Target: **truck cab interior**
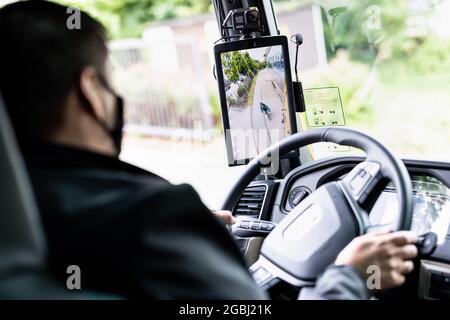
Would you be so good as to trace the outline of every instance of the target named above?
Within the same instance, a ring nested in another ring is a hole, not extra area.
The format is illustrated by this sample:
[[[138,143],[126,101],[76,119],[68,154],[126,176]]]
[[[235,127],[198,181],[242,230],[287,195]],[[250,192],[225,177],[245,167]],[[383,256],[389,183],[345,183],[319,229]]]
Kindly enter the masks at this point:
[[[414,261],[415,269],[402,287],[375,294],[378,299],[434,299],[445,300],[450,298],[450,161],[422,160],[420,156],[406,157],[369,133],[328,122],[330,118],[320,117],[324,110],[333,114],[342,112],[342,106],[327,109],[322,102],[311,102],[317,92],[304,90],[297,74],[291,75],[291,61],[297,61],[301,35],[291,38],[297,49],[295,57],[288,48],[288,38],[280,35],[271,1],[235,1],[238,5],[230,6],[228,1],[216,0],[213,4],[218,25],[222,27],[222,42],[211,47],[215,54],[215,73],[221,110],[228,164],[231,168],[240,164],[239,177],[227,192],[220,209],[231,211],[238,221],[228,228],[239,247],[258,286],[267,291],[275,298],[292,299],[302,298],[327,266],[333,262],[337,254],[355,237],[378,230],[413,230],[419,237],[419,257]],[[48,268],[45,238],[32,188],[3,103],[0,96],[0,299],[123,299],[112,294],[91,292],[69,292],[55,280]],[[311,145],[319,143],[329,146],[347,146],[357,153],[335,152],[325,157],[315,157]],[[246,57],[246,52],[255,69],[250,73],[234,75],[231,68],[237,57]],[[238,96],[241,87],[247,88],[247,93]],[[254,139],[256,130],[264,136]],[[245,141],[250,146],[240,148]],[[276,140],[273,131],[280,136]]]

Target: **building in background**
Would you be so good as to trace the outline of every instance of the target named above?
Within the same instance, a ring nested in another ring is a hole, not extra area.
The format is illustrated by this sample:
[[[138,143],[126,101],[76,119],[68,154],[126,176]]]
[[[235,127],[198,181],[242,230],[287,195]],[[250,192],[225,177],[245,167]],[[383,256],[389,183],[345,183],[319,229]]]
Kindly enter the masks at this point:
[[[163,136],[191,134],[197,126],[207,129],[215,126],[220,121],[217,87],[213,74],[214,64],[213,43],[220,38],[217,23],[213,14],[207,14],[153,24],[145,30],[142,39],[134,39],[115,41],[110,44],[115,70],[115,82],[127,99],[128,105],[127,121],[129,130]],[[293,34],[301,32],[305,40],[300,50],[299,69],[303,70],[316,67],[327,62],[321,12],[319,5],[301,6],[278,14],[278,23],[281,33],[289,37]],[[296,48],[293,44],[290,48],[290,56],[294,57]],[[293,69],[294,58],[291,63]]]

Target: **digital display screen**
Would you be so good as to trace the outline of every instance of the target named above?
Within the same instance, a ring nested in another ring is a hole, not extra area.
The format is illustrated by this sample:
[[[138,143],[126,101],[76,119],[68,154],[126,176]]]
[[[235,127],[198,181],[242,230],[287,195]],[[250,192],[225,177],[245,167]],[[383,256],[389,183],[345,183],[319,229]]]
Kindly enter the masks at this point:
[[[438,235],[438,243],[443,243],[447,234],[450,222],[450,189],[440,181],[433,177],[423,176],[413,178],[414,194],[414,208],[412,226],[411,230],[419,234],[421,234],[432,231]]]
[[[236,163],[243,162],[247,159],[251,159],[273,144],[281,140],[292,133],[291,118],[290,120],[286,70],[291,67],[286,65],[282,44],[248,49],[220,53],[222,72],[226,103],[226,109],[223,115],[229,124],[229,128],[225,128],[231,144],[232,161]]]
[[[437,233],[439,245],[444,242],[448,232],[450,223],[450,189],[443,183],[439,180],[430,176],[422,175],[412,177],[413,189],[413,200],[414,204],[411,230],[420,235],[429,232]],[[374,224],[380,224],[382,225],[391,223],[395,218],[398,208],[398,203],[392,185],[387,185],[387,191],[382,194],[376,203],[370,215],[370,221]]]

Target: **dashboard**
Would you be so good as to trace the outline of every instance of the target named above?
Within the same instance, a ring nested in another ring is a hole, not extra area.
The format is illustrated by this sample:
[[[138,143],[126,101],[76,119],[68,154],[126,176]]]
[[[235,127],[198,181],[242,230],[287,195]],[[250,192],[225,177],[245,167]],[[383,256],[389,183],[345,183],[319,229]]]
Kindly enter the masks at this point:
[[[437,234],[438,238],[438,244],[443,244],[447,236],[450,223],[450,190],[443,182],[432,176],[426,175],[412,175],[411,177],[413,188],[413,217],[411,230],[420,235],[431,231]],[[372,225],[390,225],[393,218],[392,214],[398,211],[398,206],[393,185],[389,184],[382,193],[372,209],[369,218]]]
[[[413,294],[417,297],[429,299],[440,298],[450,299],[450,163],[412,160],[404,160],[413,184],[413,218],[411,230],[420,235],[433,230],[438,236],[438,246],[432,255],[419,262],[420,266],[417,270],[415,291],[408,289],[409,294]],[[321,186],[329,182],[340,180],[358,164],[365,159],[361,157],[334,157],[315,161],[294,169],[282,180],[255,181],[245,190],[253,192],[264,190],[264,195],[258,195],[261,202],[257,207],[257,214],[252,210],[253,217],[278,223],[300,202]],[[392,220],[392,214],[396,212],[397,203],[395,189],[392,184],[387,184],[381,192],[370,213],[369,218],[372,225],[388,225]],[[250,214],[243,210],[233,212],[237,216]],[[247,246],[243,251],[251,251]]]

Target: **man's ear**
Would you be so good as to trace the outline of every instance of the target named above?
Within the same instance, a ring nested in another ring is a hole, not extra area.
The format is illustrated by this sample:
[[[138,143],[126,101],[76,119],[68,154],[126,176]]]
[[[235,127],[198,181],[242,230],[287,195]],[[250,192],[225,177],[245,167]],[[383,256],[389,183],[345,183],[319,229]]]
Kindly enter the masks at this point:
[[[105,109],[103,105],[102,98],[102,91],[99,81],[97,71],[92,67],[87,67],[82,70],[79,80],[79,86],[82,94],[87,101],[91,110],[97,119],[105,119]]]

